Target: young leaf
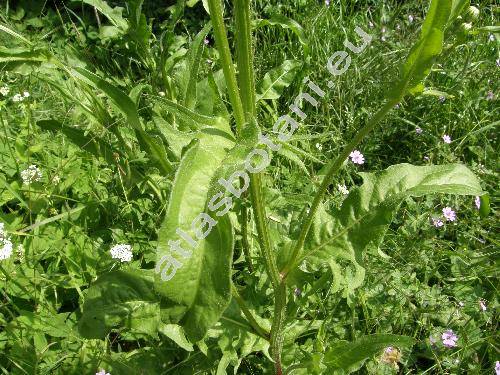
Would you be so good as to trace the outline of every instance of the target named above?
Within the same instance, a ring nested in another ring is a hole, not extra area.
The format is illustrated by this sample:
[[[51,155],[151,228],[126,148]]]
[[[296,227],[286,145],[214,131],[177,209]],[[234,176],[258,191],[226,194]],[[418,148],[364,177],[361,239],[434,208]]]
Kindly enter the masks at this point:
[[[395,212],[405,198],[412,196],[417,197],[435,193],[480,196],[484,195],[478,180],[475,176],[467,167],[457,164],[438,166],[415,166],[407,164],[399,164],[379,173],[361,173],[364,183],[358,188],[351,191],[339,210],[335,210],[330,216],[326,211],[319,211],[308,237],[305,250],[296,262],[296,266],[304,260],[314,269],[328,262],[331,258],[344,259],[350,262],[355,268],[355,276],[349,288],[360,286],[364,273],[362,258],[364,251],[370,244],[378,246],[382,240]]]
[[[409,348],[415,344],[415,340],[411,337],[391,334],[375,334],[360,337],[354,342],[341,341],[334,343],[329,346],[329,350],[325,353],[324,362],[330,371],[336,371],[341,370],[350,373],[359,369],[366,360],[382,352],[386,348],[390,346],[398,348]]]
[[[209,194],[210,184],[215,173],[227,156],[227,151],[234,146],[233,142],[222,136],[214,134],[208,134],[195,141],[185,153],[178,168],[171,193],[165,219],[159,232],[155,288],[164,298],[162,305],[162,319],[167,323],[175,323],[181,325],[192,342],[200,340],[211,326],[217,322],[230,301],[231,294],[230,287],[231,266],[233,250],[233,232],[231,224],[227,216],[218,217],[207,209],[207,204],[213,198]],[[199,214],[207,214],[218,223],[214,226],[200,225]],[[194,246],[178,235],[177,228],[188,234],[196,242]],[[184,252],[173,251],[169,241],[179,241]],[[172,268],[168,256],[173,257],[181,264]]]
[[[422,92],[424,87],[422,83],[429,73],[436,57],[440,55],[442,51],[444,39],[444,32],[448,21],[450,17],[452,0],[432,0],[431,4],[422,28],[420,39],[411,50],[407,59],[401,70],[401,76],[399,81],[396,85],[389,93],[389,99],[396,99],[401,98],[409,93],[413,94]]]

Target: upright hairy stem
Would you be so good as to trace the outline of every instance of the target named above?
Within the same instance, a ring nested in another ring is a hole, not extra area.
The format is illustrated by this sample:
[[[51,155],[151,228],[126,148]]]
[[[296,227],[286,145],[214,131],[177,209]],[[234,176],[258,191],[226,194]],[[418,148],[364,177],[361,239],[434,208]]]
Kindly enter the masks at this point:
[[[332,182],[335,175],[339,170],[344,162],[359,143],[363,140],[366,135],[370,133],[381,120],[394,106],[400,102],[401,98],[399,98],[388,101],[354,137],[337,158],[330,162],[327,168],[327,172],[314,198],[312,205],[303,225],[302,225],[298,240],[294,248],[290,259],[288,263],[282,271],[283,278],[296,266],[297,258],[304,245],[305,240],[312,224],[315,215],[318,208],[326,193],[329,186]]]
[[[220,0],[208,0],[209,8],[214,31],[216,45],[220,55],[224,75],[228,89],[229,97],[233,108],[236,124],[237,133],[240,133],[243,128],[245,123],[245,119],[242,102],[239,93],[234,66],[233,63],[230,50],[223,18],[222,8],[222,4]]]
[[[276,373],[282,375],[281,356],[283,341],[283,331],[285,319],[286,293],[286,286],[280,275],[275,261],[267,225],[265,207],[262,197],[262,185],[260,173],[251,176],[251,197],[259,236],[261,240],[263,254],[266,261],[267,269],[273,285],[275,301],[273,322],[271,330],[271,338],[270,342],[272,354],[275,364]],[[250,0],[234,0],[235,11],[237,56],[239,76],[238,76],[246,122],[252,121],[256,116],[256,104],[255,83],[253,65],[253,56]]]

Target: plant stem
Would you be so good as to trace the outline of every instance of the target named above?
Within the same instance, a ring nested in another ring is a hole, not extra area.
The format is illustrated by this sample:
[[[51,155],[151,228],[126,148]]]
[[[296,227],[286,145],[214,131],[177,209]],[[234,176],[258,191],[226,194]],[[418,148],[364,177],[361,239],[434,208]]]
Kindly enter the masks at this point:
[[[285,277],[296,265],[297,258],[304,245],[308,233],[317,210],[326,193],[329,186],[332,182],[334,176],[342,166],[344,162],[355,148],[375,127],[401,100],[401,96],[387,102],[354,137],[337,158],[330,162],[327,168],[327,172],[315,196],[307,218],[302,226],[300,234],[289,261],[281,273]]]
[[[252,121],[256,114],[254,74],[253,65],[253,51],[251,41],[251,35],[250,12],[249,0],[235,0],[234,3],[235,8],[236,40],[238,76],[238,80],[244,113],[246,122]],[[250,254],[250,249],[248,241],[248,207],[245,205],[241,206],[242,246],[249,272],[253,272],[253,267]],[[246,192],[242,199],[246,199],[247,195]]]
[[[247,318],[248,322],[256,332],[259,335],[269,341],[269,333],[263,328],[259,324],[255,319],[253,315],[242,298],[234,284],[232,284],[232,294],[234,299],[235,299],[246,318]]]
[[[240,87],[244,101],[243,103],[238,90],[235,72],[231,57],[223,20],[221,0],[208,0],[209,8],[217,46],[222,60],[224,75],[228,85],[229,95],[233,108],[237,125],[237,130],[239,134],[246,121],[253,121],[256,112],[255,103],[255,89],[253,67],[253,57],[251,41],[250,4],[248,0],[235,0],[235,10],[238,32],[237,41],[238,59],[240,74]],[[262,182],[260,174],[250,174],[250,192],[260,246],[265,262],[267,272],[271,280],[275,294],[275,308],[271,334],[271,346],[277,374],[282,375],[281,360],[281,353],[286,300],[286,286],[282,281],[273,253],[267,225],[265,209],[262,197]]]
[[[208,0],[210,15],[213,26],[216,45],[220,55],[224,75],[228,88],[228,92],[235,116],[237,134],[239,134],[243,128],[245,123],[245,119],[242,102],[240,96],[237,83],[235,71],[230,50],[223,18],[222,5],[220,0]]]

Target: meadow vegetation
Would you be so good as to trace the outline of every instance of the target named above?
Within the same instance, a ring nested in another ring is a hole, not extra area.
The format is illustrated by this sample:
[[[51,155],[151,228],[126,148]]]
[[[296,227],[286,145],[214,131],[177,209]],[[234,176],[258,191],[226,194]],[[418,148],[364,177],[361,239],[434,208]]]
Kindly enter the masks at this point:
[[[289,0],[180,1],[127,0],[4,1],[0,2],[0,367],[4,374],[500,374],[498,328],[498,269],[499,251],[497,202],[500,51],[499,7],[495,2],[452,0],[412,1]],[[260,173],[250,174],[247,191],[232,199],[209,233],[188,237],[192,221],[216,203],[210,200],[221,188],[216,182],[243,168],[247,155],[255,149],[269,151],[270,165]],[[284,141],[273,128],[302,92],[312,94],[311,81],[325,93],[314,106],[306,100],[298,103],[306,116],[291,136]],[[361,45],[358,26],[373,38],[360,54],[351,53],[350,69],[334,77],[325,66],[335,52],[345,50],[345,39]],[[170,241],[184,240],[173,261]],[[267,134],[277,149],[259,142],[259,134]],[[161,272],[166,264],[176,271],[162,281]],[[196,246],[184,247],[196,237]]]

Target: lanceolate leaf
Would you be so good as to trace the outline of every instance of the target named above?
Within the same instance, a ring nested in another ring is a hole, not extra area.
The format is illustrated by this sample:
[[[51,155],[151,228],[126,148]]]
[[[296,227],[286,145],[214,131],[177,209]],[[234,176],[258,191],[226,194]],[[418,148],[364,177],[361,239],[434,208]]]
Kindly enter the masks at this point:
[[[82,0],[80,1],[94,7],[105,16],[106,16],[113,25],[117,27],[123,31],[126,31],[128,27],[128,23],[122,16],[122,12],[123,8],[119,7],[112,8],[108,5],[106,1],[100,0]],[[77,1],[73,0],[75,2]]]
[[[177,323],[183,327],[189,339],[193,342],[200,340],[211,326],[217,322],[230,300],[230,280],[233,249],[233,234],[232,227],[227,215],[219,216],[207,209],[207,204],[213,198],[209,194],[210,184],[215,173],[225,160],[228,151],[234,146],[233,142],[222,136],[212,134],[208,134],[193,143],[183,157],[176,174],[165,219],[159,232],[155,288],[164,298],[162,306],[162,319],[167,323]],[[217,224],[213,226],[196,224],[196,218],[203,213],[210,215]],[[169,241],[179,241],[185,253],[174,252],[169,245]],[[180,236],[176,229],[182,230],[197,243],[193,246]],[[165,256],[170,256],[179,262],[174,269]],[[195,233],[196,228],[200,228],[200,233]]]
[[[440,55],[442,51],[444,38],[444,32],[451,13],[452,0],[432,0],[431,4],[422,28],[420,39],[411,50],[406,62],[401,69],[401,76],[400,80],[395,87],[389,93],[389,98],[394,99],[401,98],[409,93],[417,93],[423,91],[424,87],[422,83],[429,73],[436,57]]]
[[[416,342],[413,338],[406,336],[387,334],[375,334],[360,337],[353,342],[341,341],[334,343],[329,346],[329,350],[325,353],[324,362],[330,371],[336,371],[341,370],[350,373],[359,369],[366,360],[378,354],[381,354],[384,349],[390,346],[398,348],[407,348],[412,346]]]
[[[323,210],[319,211],[309,235],[305,250],[296,263],[298,265],[304,260],[312,267],[317,267],[322,264],[327,264],[330,259],[343,259],[349,261],[354,268],[355,272],[349,288],[354,288],[360,285],[364,274],[362,257],[365,249],[370,244],[378,246],[382,240],[395,212],[404,199],[411,196],[417,197],[434,193],[480,196],[484,194],[476,177],[467,167],[458,164],[439,166],[414,166],[407,164],[393,166],[379,173],[362,173],[364,184],[358,188],[351,191],[339,210],[335,210],[331,215]]]
[[[77,68],[71,72],[76,77],[89,84],[94,88],[102,90],[113,102],[122,114],[126,117],[127,121],[135,130],[139,142],[143,148],[147,151],[149,155],[158,165],[164,174],[168,174],[172,172],[173,168],[167,157],[164,147],[159,140],[145,132],[138,113],[136,105],[129,96],[115,86],[89,71],[81,68]]]
[[[258,86],[257,91],[257,101],[271,99],[278,99],[282,94],[284,89],[292,83],[301,64],[299,62],[292,60],[285,60],[282,65],[266,73],[262,81]]]

